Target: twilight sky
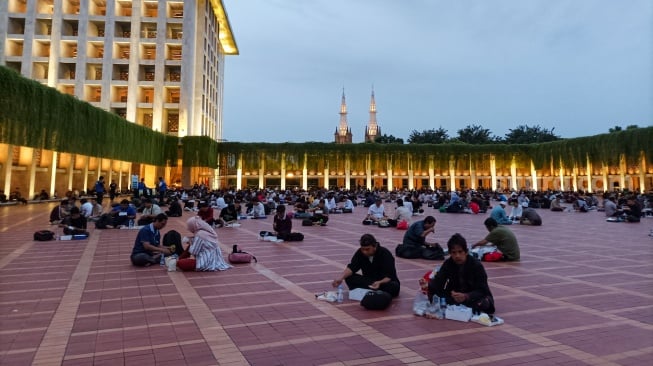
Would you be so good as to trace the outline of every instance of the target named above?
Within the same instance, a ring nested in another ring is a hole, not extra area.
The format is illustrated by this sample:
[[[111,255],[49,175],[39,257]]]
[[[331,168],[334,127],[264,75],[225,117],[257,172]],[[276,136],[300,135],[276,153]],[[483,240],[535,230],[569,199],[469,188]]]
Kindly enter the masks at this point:
[[[240,56],[227,56],[225,69],[223,137],[230,141],[253,142],[331,142],[338,123],[341,94],[344,86],[353,142],[362,142],[369,117],[370,94],[373,85],[377,107],[377,120],[382,132],[406,140],[411,132],[443,127],[452,136],[467,125],[478,123],[500,137],[521,124],[546,128],[563,137],[587,136],[607,132],[610,127],[636,124],[642,127],[653,125],[653,0],[449,0],[223,0],[240,52]]]

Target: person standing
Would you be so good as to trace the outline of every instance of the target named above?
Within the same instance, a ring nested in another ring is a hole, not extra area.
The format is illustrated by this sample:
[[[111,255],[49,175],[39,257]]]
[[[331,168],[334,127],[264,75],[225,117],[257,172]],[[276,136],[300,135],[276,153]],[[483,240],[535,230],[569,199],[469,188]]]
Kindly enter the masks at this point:
[[[389,250],[381,246],[373,235],[369,234],[363,234],[360,239],[360,247],[355,253],[341,275],[332,281],[332,286],[335,288],[345,281],[349,289],[361,288],[384,291],[394,297],[398,297],[400,290],[400,282],[397,276],[395,264],[395,258]],[[360,270],[362,274],[356,273]]]
[[[113,180],[112,180],[109,186],[109,196],[112,203],[115,198],[116,196],[117,185],[115,181]]]
[[[160,230],[166,226],[168,218],[165,214],[158,214],[155,219],[154,222],[141,228],[137,235],[130,259],[133,265],[146,267],[160,262],[161,255],[171,255],[172,253],[171,249],[161,245],[161,237]]]
[[[95,184],[95,191],[97,199],[97,203],[101,205],[102,205],[103,199],[105,192],[106,192],[105,187],[104,177],[100,176],[98,180]]]
[[[163,177],[159,177],[159,181],[157,189],[159,194],[159,205],[161,205],[165,204],[165,201],[164,201],[167,189],[167,185]]]

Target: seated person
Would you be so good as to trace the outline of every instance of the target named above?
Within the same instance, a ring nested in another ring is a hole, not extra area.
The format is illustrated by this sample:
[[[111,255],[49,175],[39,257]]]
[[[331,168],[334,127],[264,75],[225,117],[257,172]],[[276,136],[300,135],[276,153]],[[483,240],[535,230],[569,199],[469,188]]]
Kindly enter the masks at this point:
[[[415,247],[432,246],[438,245],[435,243],[426,243],[426,236],[432,233],[435,234],[435,229],[436,219],[432,216],[426,216],[424,220],[418,221],[410,225],[409,229],[405,232],[403,239],[402,244]]]
[[[208,203],[204,202],[200,202],[198,206],[198,210],[197,215],[212,228],[224,226],[222,220],[218,218],[216,220],[214,217],[214,210]]]
[[[519,221],[521,218],[523,212],[523,208],[518,202],[516,199],[512,199],[510,203],[511,207],[511,212],[509,216],[510,219],[514,221]]]
[[[154,220],[154,222],[141,228],[137,235],[130,259],[134,266],[149,266],[160,262],[162,255],[170,255],[173,253],[170,247],[161,246],[161,237],[160,230],[166,226],[168,218],[165,214],[159,214]]]
[[[342,209],[344,214],[345,213],[353,213],[354,205],[351,199],[350,198],[345,196],[345,197],[342,198],[341,202],[343,202]]]
[[[325,202],[325,206],[328,210],[329,213],[334,213],[337,207],[336,201],[334,196],[333,194],[329,194],[326,199]]]
[[[522,215],[520,219],[520,224],[527,225],[539,226],[542,225],[542,220],[540,216],[534,208],[526,207],[523,210]]]
[[[338,287],[344,280],[350,290],[360,288],[384,291],[393,297],[397,297],[400,291],[400,282],[397,276],[394,257],[390,251],[380,245],[373,235],[369,234],[363,234],[360,239],[360,247],[355,253],[341,275],[332,281],[332,287]],[[356,273],[360,270],[362,274]]]
[[[505,206],[507,205],[507,201],[503,200],[501,200],[498,205],[495,206],[491,211],[490,217],[494,219],[498,224],[505,225],[510,225],[512,224],[512,220],[508,217],[505,211]]]
[[[551,202],[550,206],[550,210],[556,212],[560,212],[564,211],[564,208],[561,203],[561,196],[559,195],[555,195],[555,197]]]
[[[484,224],[489,233],[486,237],[473,245],[472,248],[487,245],[495,245],[499,251],[501,251],[503,255],[503,260],[508,261],[520,261],[520,249],[515,236],[507,227],[500,225],[493,218],[489,218],[485,220]]]
[[[79,207],[72,207],[70,210],[70,214],[63,219],[59,225],[59,227],[62,227],[65,235],[88,235],[87,228],[87,221],[85,217],[81,215]]]
[[[396,227],[399,221],[403,221],[410,222],[412,215],[412,211],[405,206],[404,200],[400,198],[396,200],[397,207],[395,211],[395,215],[394,219],[387,219],[391,227]]]
[[[224,225],[230,225],[234,223],[238,220],[238,213],[236,209],[234,204],[230,201],[227,206],[221,210],[220,215],[219,213],[219,218],[223,224]]]
[[[224,259],[219,244],[217,235],[214,229],[209,226],[200,216],[193,216],[187,222],[187,228],[194,236],[188,239],[187,246],[177,262],[177,266],[184,271],[220,271],[232,268]]]
[[[27,204],[27,200],[23,197],[22,196],[21,191],[20,193],[18,186],[14,191],[10,193],[9,201],[16,201],[25,204]]]
[[[258,198],[254,197],[256,198],[252,198],[252,205],[251,209],[248,213],[248,216],[255,219],[265,219],[266,217],[265,209],[264,205],[260,202]]]
[[[143,201],[144,208],[142,214],[137,223],[138,226],[148,225],[148,224],[152,223],[157,215],[163,213],[162,209],[156,204],[154,204],[150,198],[145,198]]]
[[[612,217],[617,216],[617,211],[618,211],[616,203],[616,200],[614,196],[611,196],[604,200],[604,206],[605,216],[608,217]]]
[[[47,200],[50,198],[49,193],[46,192],[45,189],[42,189],[39,194],[36,195],[35,199],[42,200]]]
[[[303,240],[303,234],[299,233],[292,233],[292,222],[291,215],[286,215],[286,205],[279,205],[276,212],[274,216],[273,229],[276,237],[285,241],[299,241]]]
[[[7,202],[7,197],[5,193],[4,194],[4,190],[0,190],[0,203],[4,203]]]
[[[640,203],[636,199],[634,195],[631,195],[627,197],[626,205],[622,207],[623,213],[623,217],[624,215],[627,222],[639,222],[642,215],[642,209]]]
[[[312,216],[310,216],[310,220],[315,224],[318,223],[322,226],[325,226],[329,219],[329,217],[325,199],[320,199],[315,207],[307,209],[311,214],[312,212]]]
[[[383,219],[387,219],[387,216],[386,216],[382,199],[377,198],[374,204],[369,206],[367,215],[365,220],[372,220],[373,224],[378,224],[379,220]]]
[[[51,211],[49,220],[51,224],[59,224],[64,218],[70,214],[70,207],[68,199],[65,199],[60,202],[60,204],[54,207]]]
[[[182,208],[179,202],[176,198],[172,198],[169,204],[169,210],[164,213],[169,217],[181,217],[182,215]]]
[[[116,228],[129,225],[130,220],[134,220],[136,216],[136,210],[130,203],[127,199],[123,199],[120,204],[116,206],[111,210],[112,222],[112,226]]]
[[[487,281],[487,275],[482,264],[476,259],[469,255],[466,240],[460,234],[456,233],[449,240],[447,244],[450,257],[444,261],[440,269],[428,285],[429,300],[435,295],[446,300],[447,304],[456,305],[461,304],[471,308],[474,313],[486,312],[489,316],[495,314],[494,300]]]

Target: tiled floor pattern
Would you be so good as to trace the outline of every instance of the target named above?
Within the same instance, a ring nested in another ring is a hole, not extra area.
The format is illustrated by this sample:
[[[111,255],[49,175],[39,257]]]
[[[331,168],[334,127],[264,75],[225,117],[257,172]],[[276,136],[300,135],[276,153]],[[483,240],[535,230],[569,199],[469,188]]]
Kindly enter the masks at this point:
[[[158,266],[134,269],[128,261],[136,230],[93,230],[88,241],[33,242],[32,232],[46,228],[48,213],[53,204],[0,207],[0,365],[333,365],[644,365],[653,363],[653,238],[647,236],[653,224],[653,219],[644,219],[640,224],[606,223],[601,213],[553,213],[542,209],[543,227],[513,226],[522,250],[522,262],[485,264],[499,314],[507,324],[490,328],[471,323],[430,320],[413,316],[411,311],[418,278],[437,263],[420,260],[396,260],[403,290],[390,309],[380,312],[366,311],[355,302],[335,305],[315,300],[315,294],[330,289],[330,280],[340,273],[358,246],[357,240],[364,231],[376,235],[382,245],[393,249],[404,233],[396,230],[362,226],[362,208],[352,215],[332,215],[327,227],[295,227],[307,236],[304,242],[275,244],[258,240],[257,231],[271,229],[271,220],[244,220],[240,228],[218,229],[225,255],[235,242],[256,256],[260,262],[217,273],[168,273]],[[485,236],[484,215],[444,214],[426,209],[438,219],[436,240],[443,244],[454,232],[461,232],[471,244]],[[186,235],[184,221],[193,214],[184,212],[184,218],[172,218],[165,230],[175,229]]]

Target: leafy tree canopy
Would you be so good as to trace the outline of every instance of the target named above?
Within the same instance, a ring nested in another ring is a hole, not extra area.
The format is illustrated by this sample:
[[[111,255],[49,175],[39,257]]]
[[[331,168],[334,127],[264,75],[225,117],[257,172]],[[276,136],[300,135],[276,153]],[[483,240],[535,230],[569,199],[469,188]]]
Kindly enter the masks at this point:
[[[488,144],[493,143],[497,141],[497,137],[492,135],[491,131],[482,127],[481,125],[469,125],[464,128],[457,131],[458,135],[456,139],[461,142],[472,144]]]
[[[387,144],[403,144],[404,140],[402,138],[398,138],[392,135],[382,134],[384,135],[379,136],[375,138],[374,143]]]
[[[615,125],[615,126],[609,129],[609,133],[611,133],[618,132],[623,130],[621,126],[617,125]],[[628,125],[627,127],[626,125],[626,130],[636,129],[640,127],[637,125]]]
[[[508,130],[511,131],[505,135],[503,142],[507,144],[523,144],[538,143],[554,141],[562,139],[552,131],[555,129],[548,130],[538,125],[531,127],[527,125],[521,125],[516,128]]]
[[[435,129],[425,130],[421,132],[414,130],[411,133],[408,139],[408,144],[439,144],[447,142],[449,138],[447,131],[440,126],[437,130]]]

